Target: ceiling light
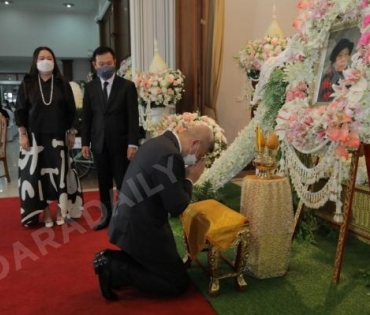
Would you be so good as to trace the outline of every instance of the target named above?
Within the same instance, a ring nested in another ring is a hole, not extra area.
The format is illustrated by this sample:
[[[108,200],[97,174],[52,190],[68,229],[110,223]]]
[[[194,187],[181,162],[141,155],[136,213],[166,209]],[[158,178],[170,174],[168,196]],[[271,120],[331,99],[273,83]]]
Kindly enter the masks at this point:
[[[8,5],[14,2],[11,0],[2,0],[0,1],[6,5]]]
[[[63,5],[68,8],[70,8],[74,7],[74,4],[72,3],[64,3]]]

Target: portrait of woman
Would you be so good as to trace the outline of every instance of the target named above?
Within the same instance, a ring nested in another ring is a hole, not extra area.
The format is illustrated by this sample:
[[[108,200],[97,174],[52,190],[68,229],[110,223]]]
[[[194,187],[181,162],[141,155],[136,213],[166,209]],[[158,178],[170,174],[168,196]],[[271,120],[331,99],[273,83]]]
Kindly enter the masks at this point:
[[[332,86],[339,83],[340,79],[344,78],[343,71],[348,67],[350,59],[354,46],[353,42],[346,38],[342,38],[334,47],[331,53],[329,58],[331,63],[324,73],[322,77],[318,97],[318,101],[325,102],[330,102],[333,98],[332,94],[334,91]]]
[[[317,79],[315,84],[315,88],[313,96],[313,104],[317,102],[328,103],[334,99],[334,91],[333,86],[337,85],[344,76],[343,71],[351,67],[351,57],[357,52],[356,47],[361,34],[360,30],[356,22],[349,22],[335,24],[327,35],[327,39],[322,48],[321,57],[317,69]]]

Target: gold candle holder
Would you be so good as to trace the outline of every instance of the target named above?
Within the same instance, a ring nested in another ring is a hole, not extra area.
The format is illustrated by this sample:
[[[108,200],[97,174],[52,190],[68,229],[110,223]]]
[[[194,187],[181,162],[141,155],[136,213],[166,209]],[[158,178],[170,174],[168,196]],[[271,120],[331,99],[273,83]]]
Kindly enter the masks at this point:
[[[253,164],[256,168],[256,176],[262,179],[269,179],[273,176],[273,172],[277,166],[276,157],[277,149],[279,146],[279,142],[278,138],[274,132],[270,132],[266,141],[261,128],[261,127],[257,125],[256,132],[256,155]]]

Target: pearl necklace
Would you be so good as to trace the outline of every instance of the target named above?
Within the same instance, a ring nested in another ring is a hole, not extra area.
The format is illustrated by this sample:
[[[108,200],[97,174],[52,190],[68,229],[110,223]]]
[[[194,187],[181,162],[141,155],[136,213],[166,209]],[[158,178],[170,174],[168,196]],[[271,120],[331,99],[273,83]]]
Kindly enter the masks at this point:
[[[40,75],[38,77],[39,86],[41,94],[42,100],[44,104],[44,105],[48,106],[52,103],[53,93],[53,76],[52,74],[51,81],[51,86],[50,99],[48,103],[45,101],[44,94],[43,94],[41,82]]]

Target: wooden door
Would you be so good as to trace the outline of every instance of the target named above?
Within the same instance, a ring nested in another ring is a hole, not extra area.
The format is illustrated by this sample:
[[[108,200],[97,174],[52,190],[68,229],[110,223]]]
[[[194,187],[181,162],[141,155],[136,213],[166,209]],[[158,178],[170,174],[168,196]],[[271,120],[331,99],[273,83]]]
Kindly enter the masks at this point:
[[[115,52],[118,65],[124,59],[131,55],[130,30],[130,17],[129,0],[112,0],[110,5],[106,13],[101,21],[98,21],[99,25],[100,35],[100,45],[108,46],[112,48]]]
[[[176,0],[176,68],[181,70],[185,76],[185,92],[182,99],[177,105],[177,112],[180,113],[187,111],[193,112],[198,110],[201,111],[202,103],[204,99],[203,92],[203,71],[202,54],[204,26],[204,19],[205,6],[208,0]]]

